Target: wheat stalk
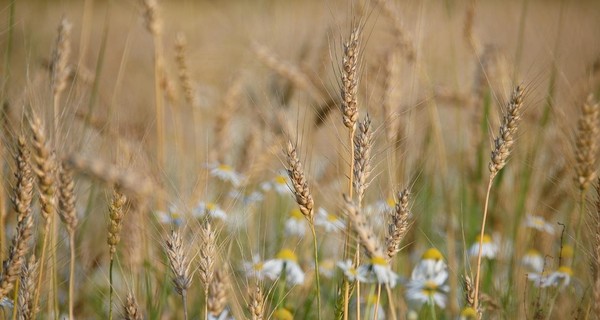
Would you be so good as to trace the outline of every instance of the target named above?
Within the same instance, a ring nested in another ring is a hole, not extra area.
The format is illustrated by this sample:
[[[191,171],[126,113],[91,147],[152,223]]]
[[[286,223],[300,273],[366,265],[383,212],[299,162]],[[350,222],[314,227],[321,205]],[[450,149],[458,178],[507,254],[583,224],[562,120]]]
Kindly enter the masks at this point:
[[[69,320],[74,318],[73,312],[75,295],[74,297],[75,256],[75,232],[78,222],[75,205],[75,197],[73,176],[70,168],[61,165],[59,168],[59,211],[59,215],[66,227],[69,235],[70,250],[69,295]]]
[[[367,114],[362,122],[359,122],[358,126],[358,130],[354,138],[354,180],[353,182],[357,197],[358,206],[361,207],[365,192],[369,185],[369,177],[371,173],[371,159],[372,137],[372,132],[370,127],[371,121],[369,115]]]
[[[497,174],[505,165],[511,152],[521,116],[521,111],[523,104],[523,100],[525,92],[524,88],[520,84],[514,90],[503,117],[503,121],[499,130],[499,134],[494,141],[494,148],[491,154],[491,160],[488,166],[490,173],[485,200],[483,216],[481,225],[479,247],[475,283],[475,287],[473,309],[478,310],[479,289],[483,241],[485,233],[485,228],[488,210],[489,198],[494,178]]]

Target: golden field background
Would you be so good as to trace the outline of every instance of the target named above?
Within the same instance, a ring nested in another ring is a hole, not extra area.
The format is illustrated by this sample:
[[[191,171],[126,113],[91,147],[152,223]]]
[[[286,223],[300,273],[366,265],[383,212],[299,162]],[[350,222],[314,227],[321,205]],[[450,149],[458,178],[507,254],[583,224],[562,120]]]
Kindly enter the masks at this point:
[[[490,299],[483,310],[485,319],[593,319],[595,270],[595,192],[590,187],[583,202],[575,182],[575,139],[581,106],[589,94],[600,95],[600,3],[590,1],[387,1],[392,11],[386,12],[379,1],[161,1],[156,13],[161,25],[161,43],[148,31],[143,1],[80,1],[19,1],[0,4],[0,44],[3,106],[2,157],[4,191],[1,198],[3,259],[7,256],[16,221],[9,199],[13,194],[17,135],[31,139],[29,125],[34,114],[40,117],[56,159],[75,165],[78,224],[75,239],[75,279],[69,281],[70,246],[59,218],[53,226],[47,265],[49,277],[43,279],[39,318],[56,318],[68,315],[68,286],[75,283],[74,313],[76,319],[103,319],[109,315],[109,250],[106,239],[113,185],[120,185],[130,199],[117,252],[112,315],[120,319],[127,292],[133,292],[146,319],[183,319],[181,302],[172,287],[164,240],[173,228],[182,230],[194,271],[202,245],[197,232],[207,221],[189,218],[200,200],[218,203],[232,218],[227,222],[211,221],[218,234],[216,264],[230,273],[226,304],[236,319],[250,318],[248,290],[256,283],[240,267],[256,253],[267,259],[283,248],[293,248],[307,274],[305,284],[292,288],[267,280],[259,283],[265,294],[265,319],[276,318],[280,308],[290,309],[297,319],[315,319],[312,238],[285,236],[283,226],[295,204],[294,199],[266,193],[261,205],[248,205],[227,195],[234,188],[212,176],[209,163],[226,163],[245,176],[240,192],[261,191],[261,184],[272,179],[287,166],[284,151],[288,138],[297,145],[316,204],[346,220],[342,195],[347,193],[350,156],[348,134],[340,114],[340,80],[343,46],[356,22],[362,26],[358,108],[361,120],[368,112],[373,122],[374,134],[372,182],[365,197],[365,206],[392,199],[401,188],[411,187],[411,224],[398,257],[389,264],[401,277],[408,278],[425,248],[438,247],[448,264],[449,305],[436,311],[439,319],[456,319],[465,305],[461,280],[464,275],[473,276],[475,263],[465,254],[479,232],[488,176],[487,164],[504,108],[515,85],[522,84],[526,89],[523,117],[509,162],[492,189],[487,231],[500,237],[500,254],[494,265],[486,265],[482,290]],[[530,247],[544,253],[550,271],[559,267],[563,245],[575,247],[573,285],[562,290],[534,289],[518,261]],[[51,74],[59,24],[64,17],[71,23],[68,82],[59,100],[56,129]],[[345,235],[316,230],[321,259],[339,261]],[[338,270],[332,279],[322,280],[323,319],[333,318],[341,274]],[[392,307],[403,320],[409,313],[402,284],[381,299],[388,319]],[[204,289],[195,277],[187,299],[191,319],[204,318]],[[184,53],[194,101],[188,100],[180,78],[176,48],[178,34],[187,39]],[[558,230],[552,236],[523,227],[527,214],[545,217]],[[40,254],[43,235],[38,196],[34,196],[35,233],[31,251]],[[163,223],[155,215],[174,204],[186,219],[182,225]],[[385,239],[387,216],[379,215],[369,221],[380,240]],[[393,23],[401,24],[408,46],[414,48],[414,59],[408,59]],[[576,229],[581,202],[584,206],[581,232]],[[326,118],[319,119],[319,112],[327,105],[334,106]],[[465,22],[470,12],[474,15],[471,29]],[[168,85],[155,79],[162,70]],[[159,73],[157,52],[165,66]],[[472,44],[464,35],[470,29]]]

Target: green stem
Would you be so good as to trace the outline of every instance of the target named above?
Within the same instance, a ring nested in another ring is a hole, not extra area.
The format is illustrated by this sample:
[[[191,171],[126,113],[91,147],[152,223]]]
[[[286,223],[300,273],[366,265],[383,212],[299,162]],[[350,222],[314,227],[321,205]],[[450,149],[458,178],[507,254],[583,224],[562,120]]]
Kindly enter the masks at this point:
[[[435,302],[432,294],[429,299],[429,303],[432,320],[437,320],[435,304]]]
[[[489,198],[494,176],[490,176],[490,177],[487,189],[484,207],[483,219],[481,225],[481,229],[480,236],[478,257],[477,262],[476,277],[475,282],[474,305],[473,304],[474,309],[477,309],[478,305],[479,288],[480,278],[481,265],[482,253],[483,240],[485,233],[485,227],[487,216],[488,210]]]
[[[321,319],[321,305],[320,282],[319,268],[318,255],[318,246],[315,228],[314,223],[310,222],[309,223],[313,237],[314,261],[315,259],[314,265],[315,263],[315,272],[317,295],[317,300],[318,310],[317,319]]]
[[[70,264],[69,287],[69,320],[74,320],[74,298],[75,300],[74,291],[74,285],[75,263],[75,236],[74,231],[69,235],[70,245]]]
[[[110,261],[109,272],[109,280],[110,284],[109,289],[109,320],[112,320],[113,298],[113,268],[114,260],[112,257]]]

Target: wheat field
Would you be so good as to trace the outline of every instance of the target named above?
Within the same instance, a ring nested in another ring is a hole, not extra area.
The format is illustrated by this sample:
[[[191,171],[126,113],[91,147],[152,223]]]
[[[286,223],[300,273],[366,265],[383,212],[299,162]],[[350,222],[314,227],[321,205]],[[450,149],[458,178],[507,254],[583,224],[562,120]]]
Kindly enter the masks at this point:
[[[70,1],[15,0],[0,3],[1,154],[0,225],[0,315],[9,319],[600,319],[600,180],[597,175],[600,140],[600,5],[597,1],[535,0],[510,1],[274,0],[186,1],[182,0]]]

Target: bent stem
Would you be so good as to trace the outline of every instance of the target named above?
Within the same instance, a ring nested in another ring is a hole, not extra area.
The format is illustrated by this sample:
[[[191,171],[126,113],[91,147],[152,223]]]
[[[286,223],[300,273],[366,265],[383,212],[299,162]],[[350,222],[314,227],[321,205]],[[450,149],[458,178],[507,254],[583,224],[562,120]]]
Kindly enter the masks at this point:
[[[489,180],[487,188],[486,196],[485,200],[483,218],[482,222],[479,243],[479,248],[477,262],[476,274],[475,285],[474,302],[473,306],[476,311],[478,307],[479,284],[480,282],[480,276],[482,256],[482,249],[484,236],[489,202],[490,193],[493,181],[495,175],[491,175]]]

